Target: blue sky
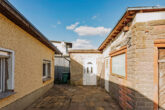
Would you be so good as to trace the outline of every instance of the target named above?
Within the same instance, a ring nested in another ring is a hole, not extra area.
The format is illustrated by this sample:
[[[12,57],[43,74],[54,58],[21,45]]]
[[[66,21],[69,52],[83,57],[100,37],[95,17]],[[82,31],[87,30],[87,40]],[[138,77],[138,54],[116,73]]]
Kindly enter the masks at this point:
[[[103,41],[107,36],[110,31],[115,25],[122,15],[126,10],[127,7],[146,6],[157,6],[155,5],[165,6],[165,0],[9,0],[24,16],[50,40],[73,42],[75,48],[98,48],[98,47]]]

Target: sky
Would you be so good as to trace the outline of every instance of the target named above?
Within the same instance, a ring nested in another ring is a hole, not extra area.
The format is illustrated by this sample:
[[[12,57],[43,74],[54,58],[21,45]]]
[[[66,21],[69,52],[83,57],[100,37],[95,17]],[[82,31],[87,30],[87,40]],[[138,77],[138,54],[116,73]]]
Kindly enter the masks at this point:
[[[10,3],[31,22],[34,26],[50,40],[70,42],[74,43],[73,44],[73,48],[78,49],[94,49],[98,48],[108,35],[122,16],[128,7],[147,6],[165,6],[165,0],[9,0]]]

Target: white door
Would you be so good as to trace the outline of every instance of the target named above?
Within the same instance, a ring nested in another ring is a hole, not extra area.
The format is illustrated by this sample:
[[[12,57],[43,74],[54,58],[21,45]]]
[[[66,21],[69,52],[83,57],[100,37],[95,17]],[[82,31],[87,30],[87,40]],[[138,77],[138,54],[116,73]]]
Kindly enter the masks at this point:
[[[97,71],[96,64],[96,59],[86,59],[84,62],[84,68],[83,81],[83,85],[96,85],[97,83],[96,78],[97,80],[96,75],[96,69]]]
[[[105,87],[106,91],[110,92],[109,91],[109,80],[110,74],[109,76],[110,72],[110,67],[109,58],[106,58],[105,61]]]

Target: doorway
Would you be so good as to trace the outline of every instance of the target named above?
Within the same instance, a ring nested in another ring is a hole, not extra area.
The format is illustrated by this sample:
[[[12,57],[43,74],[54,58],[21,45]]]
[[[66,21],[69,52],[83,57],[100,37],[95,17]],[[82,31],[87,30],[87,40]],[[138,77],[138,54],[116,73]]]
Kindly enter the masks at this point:
[[[97,80],[96,75],[97,75],[96,72],[97,74],[96,60],[97,59],[90,58],[88,60],[87,58],[84,62],[84,66],[82,67],[84,67],[83,76],[83,85],[97,85],[97,83],[96,78]]]
[[[109,60],[110,62],[109,58],[106,58],[105,61],[105,89],[108,93],[109,91],[109,80],[110,74],[109,76],[110,69],[110,65]]]

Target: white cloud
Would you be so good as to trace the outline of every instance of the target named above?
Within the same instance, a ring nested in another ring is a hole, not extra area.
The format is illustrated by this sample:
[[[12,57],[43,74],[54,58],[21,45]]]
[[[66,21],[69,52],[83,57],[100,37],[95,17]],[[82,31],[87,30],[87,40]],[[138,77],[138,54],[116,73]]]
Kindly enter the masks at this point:
[[[91,43],[89,40],[81,39],[77,39],[77,40],[72,42],[73,44],[73,49],[95,49],[95,48]]]
[[[85,26],[82,26],[75,28],[74,32],[75,32],[80,36],[96,36],[97,35],[102,36],[106,35],[110,32],[111,28],[99,27],[95,27]]]
[[[61,24],[61,21],[57,21],[57,24]]]
[[[92,18],[93,20],[96,19],[97,16],[92,16],[91,20]]]
[[[67,31],[68,30],[72,30],[76,28],[78,26],[79,22],[74,23],[76,24],[71,24],[70,26],[66,26]]]

